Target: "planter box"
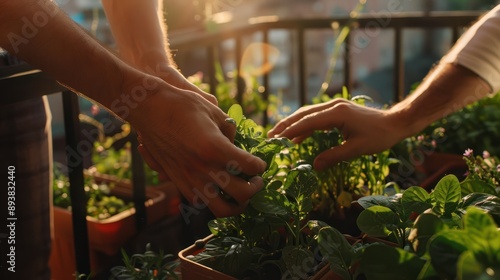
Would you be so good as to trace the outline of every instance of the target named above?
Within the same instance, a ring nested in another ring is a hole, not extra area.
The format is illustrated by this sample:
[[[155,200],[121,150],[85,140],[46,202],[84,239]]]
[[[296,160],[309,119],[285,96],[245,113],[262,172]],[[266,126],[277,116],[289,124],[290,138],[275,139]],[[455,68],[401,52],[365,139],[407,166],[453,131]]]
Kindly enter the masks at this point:
[[[205,250],[194,244],[179,252],[178,256],[181,262],[180,267],[182,278],[188,280],[192,279],[201,280],[238,280],[235,278],[223,273],[201,264],[195,262],[187,258],[188,256],[195,255]],[[314,275],[308,278],[307,280],[341,280],[341,278],[330,270],[329,266],[325,265]],[[349,243],[353,244],[361,241],[357,238],[345,235]],[[202,239],[205,244],[213,237],[213,234]]]
[[[135,218],[135,208],[132,208],[106,219],[100,220],[91,217],[87,217],[87,222],[90,254],[91,270],[94,274],[110,267],[114,263],[116,257],[120,258],[120,250],[129,241],[138,235]],[[52,252],[50,262],[53,280],[74,280],[76,268],[75,260],[73,227],[72,226],[72,215],[70,211],[57,207],[53,207],[54,217],[53,221],[54,237],[52,241]],[[146,187],[146,194],[147,200],[145,201],[147,216],[147,226],[151,225],[165,219],[171,219],[172,221],[179,220],[178,215],[179,211],[177,206],[180,201],[179,195],[176,188],[170,184],[166,184],[158,187]],[[130,185],[122,183],[116,183],[114,188],[112,189],[111,194],[126,200],[132,200],[132,189]]]

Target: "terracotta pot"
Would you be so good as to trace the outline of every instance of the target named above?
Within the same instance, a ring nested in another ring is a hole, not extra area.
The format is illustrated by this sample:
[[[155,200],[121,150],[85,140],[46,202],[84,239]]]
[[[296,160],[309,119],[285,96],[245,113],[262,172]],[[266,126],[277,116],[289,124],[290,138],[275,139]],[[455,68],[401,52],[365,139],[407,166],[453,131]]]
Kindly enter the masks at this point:
[[[106,219],[100,220],[91,217],[87,217],[88,234],[90,251],[91,271],[96,274],[104,268],[108,268],[113,259],[111,256],[119,256],[120,250],[126,243],[138,234],[134,215],[136,208],[132,208]],[[73,237],[72,216],[71,212],[65,209],[57,207],[53,207],[54,215],[53,223],[54,235],[52,242],[52,252],[50,262],[53,280],[75,280],[74,274],[76,270],[74,246]],[[161,190],[147,187],[146,192],[147,202],[145,202],[147,215],[147,224],[150,225],[170,216],[169,204],[172,203]],[[131,200],[132,196],[132,190],[130,186],[117,183],[110,193],[125,200]]]
[[[181,262],[180,267],[182,279],[211,280],[238,280],[233,277],[188,259],[188,256],[193,256],[203,251],[203,248],[201,248],[195,244],[194,244],[179,252],[178,256]],[[342,280],[340,277],[330,270],[329,265],[324,265],[317,273],[307,279],[308,280]],[[351,245],[361,241],[360,239],[349,235],[344,235]],[[215,236],[210,235],[201,240],[206,243]]]

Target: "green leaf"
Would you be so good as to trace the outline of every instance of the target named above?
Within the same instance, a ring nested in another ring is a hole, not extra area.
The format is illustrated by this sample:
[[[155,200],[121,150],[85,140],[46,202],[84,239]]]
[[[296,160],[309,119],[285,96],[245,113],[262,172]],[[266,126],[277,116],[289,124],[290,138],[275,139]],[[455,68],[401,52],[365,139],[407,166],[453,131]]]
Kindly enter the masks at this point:
[[[280,215],[284,215],[288,214],[290,210],[287,206],[289,204],[288,200],[284,195],[279,192],[275,190],[266,189],[256,193],[251,199],[250,202],[251,206],[257,210],[264,213],[271,214]]]
[[[223,260],[223,266],[224,270],[223,272],[236,277],[241,277],[245,271],[250,265],[252,260],[252,251],[246,246],[242,244],[233,244],[228,251]]]
[[[388,236],[393,232],[388,228],[394,228],[397,224],[399,219],[397,215],[390,209],[384,206],[373,206],[369,208],[362,211],[358,217],[357,224],[360,230],[370,236],[377,237],[384,237]]]
[[[461,199],[461,192],[460,183],[458,179],[455,175],[447,175],[439,181],[431,195],[434,205],[433,209],[437,213],[445,216],[449,216],[456,210]]]
[[[427,245],[428,242],[431,237],[445,228],[445,226],[442,220],[434,214],[430,213],[424,213],[417,218],[408,238],[408,239],[417,255],[422,256],[426,253]]]
[[[229,116],[230,117],[234,119],[238,127],[240,125],[241,121],[245,119],[245,116],[244,116],[242,107],[238,104],[233,104],[229,109],[227,113]]]
[[[403,206],[405,214],[404,220],[406,220],[413,211],[419,214],[423,213],[424,211],[428,209],[432,206],[431,201],[431,197],[428,192],[424,189],[418,186],[414,186],[407,189],[403,192],[401,202]]]
[[[416,277],[424,267],[426,261],[413,254],[402,249],[381,244],[373,244],[365,249],[360,264],[361,269],[364,273],[367,279],[396,279],[400,280],[411,279],[416,279]]]
[[[305,197],[309,197],[313,194],[317,187],[317,180],[312,170],[312,166],[308,164],[302,164],[289,171],[285,180],[284,186],[287,194],[297,199],[300,196]]]
[[[318,235],[318,245],[321,253],[323,257],[327,259],[330,263],[330,267],[332,271],[333,271],[343,279],[351,279],[351,277],[349,269],[353,260],[354,256],[354,252],[351,245],[348,242],[342,233],[335,229],[329,226],[320,228]]]
[[[293,279],[305,279],[308,275],[308,273],[314,265],[314,256],[311,251],[306,248],[299,246],[285,246],[282,251],[282,259],[284,262],[287,269],[287,276]]]
[[[497,226],[492,218],[481,210],[475,207],[469,207],[465,216],[464,217],[464,227],[469,235],[482,238],[486,241],[493,240],[500,236],[497,230]]]
[[[357,201],[359,205],[366,209],[372,206],[381,205],[379,206],[384,206],[391,209],[395,212],[400,212],[402,209],[401,205],[401,201],[402,195],[400,194],[395,194],[397,195],[389,196],[375,195],[365,196],[358,199]]]
[[[495,187],[482,180],[470,179],[466,179],[460,183],[461,187],[462,197],[464,197],[472,193],[484,193],[494,195],[496,195],[496,192]]]
[[[477,260],[474,255],[472,251],[467,251],[460,255],[457,265],[457,279],[471,280],[476,279],[486,280],[487,279],[498,279],[498,277],[491,276],[493,275],[488,275],[485,271],[486,267]]]
[[[455,279],[457,268],[457,263],[460,255],[467,250],[467,245],[470,241],[465,233],[459,230],[446,230],[435,235],[429,242],[428,249],[431,259],[432,264],[438,273],[445,275],[451,279]]]
[[[462,199],[462,203],[460,205],[460,209],[463,215],[466,209],[470,206],[474,206],[482,210],[492,216],[495,221],[497,225],[500,225],[500,198],[496,196],[487,194],[479,193],[473,193],[466,196]]]

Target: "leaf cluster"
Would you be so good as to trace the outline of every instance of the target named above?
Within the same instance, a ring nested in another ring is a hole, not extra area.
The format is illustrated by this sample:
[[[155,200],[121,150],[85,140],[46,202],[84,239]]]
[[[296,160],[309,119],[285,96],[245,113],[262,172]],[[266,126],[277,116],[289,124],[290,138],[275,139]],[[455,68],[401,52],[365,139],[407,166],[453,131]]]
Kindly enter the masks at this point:
[[[433,123],[424,129],[420,136],[404,140],[407,142],[411,142],[410,146],[422,146],[435,145],[434,150],[441,152],[457,154],[462,154],[465,149],[469,148],[475,151],[489,151],[491,154],[500,155],[500,149],[497,144],[500,139],[500,95],[498,93],[488,98],[484,98],[469,105],[460,110],[449,115]],[[441,134],[436,134],[439,130]],[[429,141],[419,141],[425,139]]]
[[[133,202],[126,202],[122,199],[115,196],[111,195],[111,189],[113,188],[113,184],[102,183],[98,183],[91,177],[85,176],[84,189],[87,202],[87,215],[94,218],[102,220],[110,217],[133,207]],[[69,189],[70,185],[68,177],[55,169],[52,189],[53,201],[53,205],[70,210],[71,210],[71,199]]]
[[[399,162],[390,156],[390,150],[386,150],[379,153],[371,155],[365,155],[346,161],[341,162],[323,171],[315,171],[319,180],[319,187],[314,195],[314,204],[330,215],[334,214],[336,206],[349,207],[354,199],[353,195],[363,196],[372,195],[380,195],[385,194],[394,187],[398,188],[394,183],[386,182],[390,171],[390,166]],[[314,160],[319,154],[343,143],[344,139],[338,128],[328,131],[316,131],[301,143],[290,149],[288,156],[288,160],[293,164],[302,163],[313,164]],[[361,105],[365,105],[366,101],[372,100],[367,96],[357,96],[352,98],[345,87],[342,92],[332,97],[325,95],[321,95],[313,100],[316,103],[322,103],[337,98],[349,100]]]
[[[310,165],[304,164],[293,166],[280,164],[286,156],[287,149],[293,146],[289,139],[275,138],[268,139],[263,136],[263,129],[253,121],[244,117],[242,109],[239,105],[233,105],[228,112],[229,116],[234,119],[237,126],[235,145],[265,160],[268,168],[262,175],[265,182],[265,187],[251,198],[249,205],[241,215],[217,219],[210,222],[208,226],[215,237],[206,244],[203,251],[191,259],[237,278],[254,279],[303,279],[308,277],[321,262],[322,258],[318,253],[318,227],[311,227],[306,217],[313,207],[312,196],[317,187],[317,178]],[[321,226],[328,226],[322,222]]]
[[[165,254],[161,251],[157,253],[151,250],[150,244],[147,244],[145,253],[139,254],[135,254],[129,257],[127,253],[122,249],[123,266],[116,266],[111,269],[111,273],[110,280],[155,280],[180,279],[176,273],[175,270],[180,263],[172,254]]]
[[[380,243],[368,244],[359,258],[359,267],[355,274],[363,274],[369,279],[457,279],[494,279],[492,275],[500,264],[500,234],[497,230],[497,226],[500,222],[500,199],[493,195],[477,192],[474,184],[467,185],[460,181],[453,175],[447,175],[440,180],[436,187],[430,194],[418,187],[409,188],[402,193],[391,197],[377,196],[361,198],[359,202],[365,209],[358,218],[358,227],[368,235],[376,237],[385,237],[394,236],[399,246],[390,246]]]

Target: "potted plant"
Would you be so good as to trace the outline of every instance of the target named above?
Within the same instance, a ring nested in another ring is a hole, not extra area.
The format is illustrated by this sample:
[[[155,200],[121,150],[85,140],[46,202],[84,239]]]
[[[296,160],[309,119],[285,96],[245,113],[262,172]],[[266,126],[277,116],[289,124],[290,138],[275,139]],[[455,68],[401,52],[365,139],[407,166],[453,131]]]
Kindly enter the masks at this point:
[[[306,164],[291,165],[283,164],[287,152],[286,148],[290,148],[294,145],[287,139],[279,138],[266,139],[263,135],[263,128],[250,119],[245,119],[240,105],[233,105],[228,112],[229,116],[234,119],[237,126],[235,145],[265,160],[268,167],[262,176],[266,186],[252,197],[246,210],[240,215],[213,220],[209,224],[211,235],[179,253],[182,275],[190,279],[234,279],[238,278],[253,279],[321,279],[319,275],[325,275],[330,269],[327,265],[331,240],[336,237],[330,233],[335,230],[324,222],[309,220],[307,215],[313,208],[312,195],[317,187],[317,178],[310,165]]]
[[[354,202],[358,199],[365,196],[391,194],[399,191],[399,186],[390,180],[390,167],[399,162],[391,157],[390,150],[386,150],[372,155],[365,155],[342,162],[322,171],[315,171],[319,181],[319,187],[314,191],[313,198],[314,209],[310,212],[311,218],[326,221],[342,232],[352,235],[360,234],[355,222],[360,210]],[[316,131],[301,143],[288,149],[287,160],[293,164],[297,162],[312,164],[317,155],[335,146],[341,145],[344,140],[341,134],[336,128],[330,131]],[[358,96],[351,98],[345,87],[343,92],[332,97],[349,99],[362,105],[371,98],[364,96]],[[324,102],[332,99],[326,95],[315,102]]]
[[[135,216],[135,209],[132,202],[132,193],[129,187],[116,182],[97,182],[91,177],[86,176],[85,189],[88,201],[87,210],[87,222],[91,261],[91,268],[93,272],[98,272],[107,267],[112,256],[116,255],[123,246],[137,234]],[[56,172],[53,185],[54,237],[52,244],[51,268],[56,279],[70,279],[76,270],[70,196],[69,195],[69,179],[61,173]],[[149,187],[146,191],[147,202],[145,200],[148,222],[149,225],[167,217],[167,201],[164,193]]]

